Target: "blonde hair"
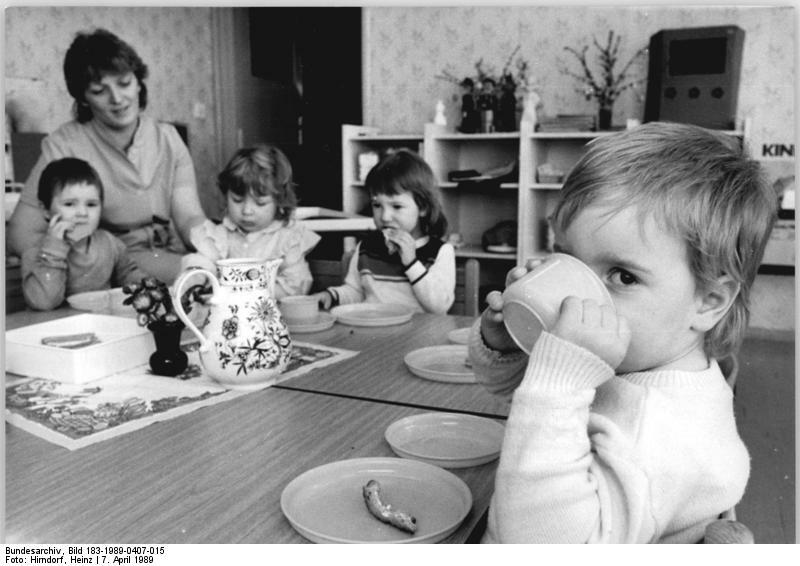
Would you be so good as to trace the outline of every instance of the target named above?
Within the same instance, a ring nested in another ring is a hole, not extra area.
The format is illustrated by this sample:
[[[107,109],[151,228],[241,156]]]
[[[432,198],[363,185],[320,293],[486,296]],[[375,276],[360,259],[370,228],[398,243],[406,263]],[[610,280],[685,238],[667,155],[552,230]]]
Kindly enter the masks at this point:
[[[218,176],[218,187],[223,194],[230,192],[244,197],[247,193],[257,196],[272,196],[276,206],[275,218],[287,222],[297,205],[297,199],[292,178],[292,167],[286,155],[276,147],[263,144],[239,149]]]
[[[643,221],[650,215],[667,230],[685,242],[690,269],[700,290],[707,290],[722,276],[728,276],[739,285],[739,292],[725,315],[705,337],[705,350],[708,355],[720,359],[737,352],[748,324],[750,292],[776,217],[777,199],[759,164],[748,156],[740,141],[732,136],[685,124],[652,122],[633,129],[595,139],[570,173],[564,185],[560,200],[551,219],[554,229],[565,230],[582,210],[591,205],[602,203],[614,212],[633,206],[637,207]]]

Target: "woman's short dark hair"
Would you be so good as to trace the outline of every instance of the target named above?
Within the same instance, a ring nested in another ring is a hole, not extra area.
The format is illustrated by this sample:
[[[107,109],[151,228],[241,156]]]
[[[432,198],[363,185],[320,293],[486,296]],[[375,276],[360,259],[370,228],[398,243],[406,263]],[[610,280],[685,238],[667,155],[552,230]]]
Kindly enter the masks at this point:
[[[98,173],[89,163],[81,159],[69,157],[51,161],[44,169],[40,177],[38,185],[37,196],[44,206],[49,209],[55,194],[68,185],[83,183],[97,186],[101,202],[104,200],[104,189]]]
[[[82,123],[89,121],[92,117],[92,111],[85,102],[85,92],[91,82],[98,81],[106,74],[117,74],[131,72],[135,75],[140,85],[139,98],[139,109],[144,109],[147,104],[147,88],[144,81],[148,74],[147,66],[131,46],[112,33],[99,27],[92,33],[78,33],[69,48],[65,56],[63,67],[68,91],[75,101],[75,115],[77,120]]]

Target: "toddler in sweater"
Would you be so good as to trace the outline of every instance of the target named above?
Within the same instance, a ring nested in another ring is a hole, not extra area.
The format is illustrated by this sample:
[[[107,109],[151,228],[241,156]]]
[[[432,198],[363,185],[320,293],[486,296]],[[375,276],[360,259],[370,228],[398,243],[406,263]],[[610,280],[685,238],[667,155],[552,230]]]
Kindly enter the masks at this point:
[[[96,170],[86,161],[75,158],[62,158],[49,163],[42,172],[38,185],[38,199],[47,212],[48,228],[40,243],[24,251],[21,260],[22,285],[24,300],[30,308],[38,310],[51,310],[60,306],[68,295],[105,289],[139,281],[148,275],[129,257],[126,245],[110,233],[99,228],[104,193],[102,183]]]
[[[226,214],[219,225],[209,220],[194,227],[190,233],[190,241],[197,251],[182,258],[182,271],[197,267],[216,272],[215,262],[221,259],[251,257],[266,260],[279,258],[283,260],[277,274],[274,293],[276,299],[291,295],[307,294],[313,281],[306,256],[319,242],[320,236],[292,217],[297,201],[293,185],[291,164],[283,152],[274,146],[258,145],[238,150],[218,177],[218,186],[226,198]]]
[[[502,322],[502,296],[496,291],[487,296],[488,307],[472,328],[469,354],[478,380],[492,392],[509,397],[511,405],[484,542],[685,542],[701,541],[705,526],[741,499],[749,476],[749,455],[735,427],[732,392],[717,362],[736,353],[747,327],[749,295],[776,213],[777,200],[756,162],[748,158],[737,139],[691,125],[650,123],[594,140],[569,175],[551,220],[555,236],[555,251],[571,254],[587,264],[604,282],[613,300],[613,307],[574,297],[564,299],[556,325],[540,336],[529,357],[515,347]],[[518,266],[508,274],[508,283],[527,272]]]
[[[364,183],[371,197],[373,218],[379,231],[371,233],[357,244],[343,285],[329,288],[315,295],[324,309],[337,305],[362,302],[404,304],[417,312],[446,313],[454,302],[455,284],[455,252],[452,245],[442,240],[447,228],[447,221],[436,193],[438,187],[432,171],[426,162],[414,152],[403,149],[389,154],[370,171]]]

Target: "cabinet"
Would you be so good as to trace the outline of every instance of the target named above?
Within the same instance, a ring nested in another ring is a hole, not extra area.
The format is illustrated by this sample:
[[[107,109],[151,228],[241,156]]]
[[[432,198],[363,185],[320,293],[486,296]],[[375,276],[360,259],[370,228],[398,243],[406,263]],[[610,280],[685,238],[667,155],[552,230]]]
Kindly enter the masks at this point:
[[[536,169],[545,162],[566,175],[583,153],[588,142],[611,132],[535,132],[532,123],[522,121],[519,132],[465,134],[452,132],[441,126],[426,123],[424,135],[389,135],[381,133],[374,127],[343,125],[343,204],[345,213],[365,212],[368,196],[359,176],[358,154],[370,151],[381,153],[392,147],[406,147],[420,153],[431,167],[439,183],[440,196],[450,227],[450,233],[459,233],[466,244],[456,250],[457,257],[480,259],[483,280],[484,264],[501,269],[503,277],[513,263],[522,264],[528,259],[548,254],[550,250],[547,219],[554,209],[562,183],[538,178]],[[466,188],[448,180],[448,172],[473,169],[482,172],[518,159],[518,178],[498,186]],[[517,220],[517,252],[509,253],[490,253],[481,248],[481,235],[502,220]],[[744,140],[748,124],[745,120],[743,129],[724,132]],[[495,266],[495,261],[501,261],[503,265]]]

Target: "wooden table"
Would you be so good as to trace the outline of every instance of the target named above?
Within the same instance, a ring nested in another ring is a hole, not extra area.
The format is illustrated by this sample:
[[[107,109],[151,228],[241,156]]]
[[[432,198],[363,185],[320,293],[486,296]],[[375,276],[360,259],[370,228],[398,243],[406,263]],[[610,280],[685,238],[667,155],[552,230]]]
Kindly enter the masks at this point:
[[[279,497],[287,483],[305,471],[324,464],[352,458],[394,456],[383,435],[386,427],[397,419],[431,410],[461,410],[478,413],[487,405],[475,386],[444,384],[412,377],[398,362],[410,347],[446,342],[446,332],[466,322],[452,317],[419,316],[406,325],[365,330],[337,325],[325,333],[302,335],[303,340],[359,350],[359,356],[303,375],[297,390],[293,381],[252,393],[71,452],[8,424],[6,428],[6,543],[120,542],[125,543],[306,543],[280,512]],[[444,542],[465,543],[488,507],[497,461],[485,465],[451,471],[466,482],[473,495],[473,509],[462,525]],[[9,329],[76,312],[62,309],[53,313],[14,312],[6,320]],[[365,395],[349,395],[339,388],[355,384],[347,379],[356,367],[365,382]],[[381,400],[382,384],[392,383]],[[442,334],[422,336],[431,329],[437,329]],[[386,354],[387,343],[398,346]]]
[[[446,336],[451,330],[470,326],[474,319],[470,317],[416,314],[411,321],[400,325],[383,327],[361,327],[338,324],[323,332],[295,335],[293,339],[360,351],[358,355],[319,372],[313,372],[282,383],[278,387],[395,403],[427,409],[469,413],[497,418],[507,418],[509,407],[508,403],[489,393],[479,384],[459,384],[436,382],[414,376],[403,363],[404,356],[413,350],[424,347],[451,344]]]

